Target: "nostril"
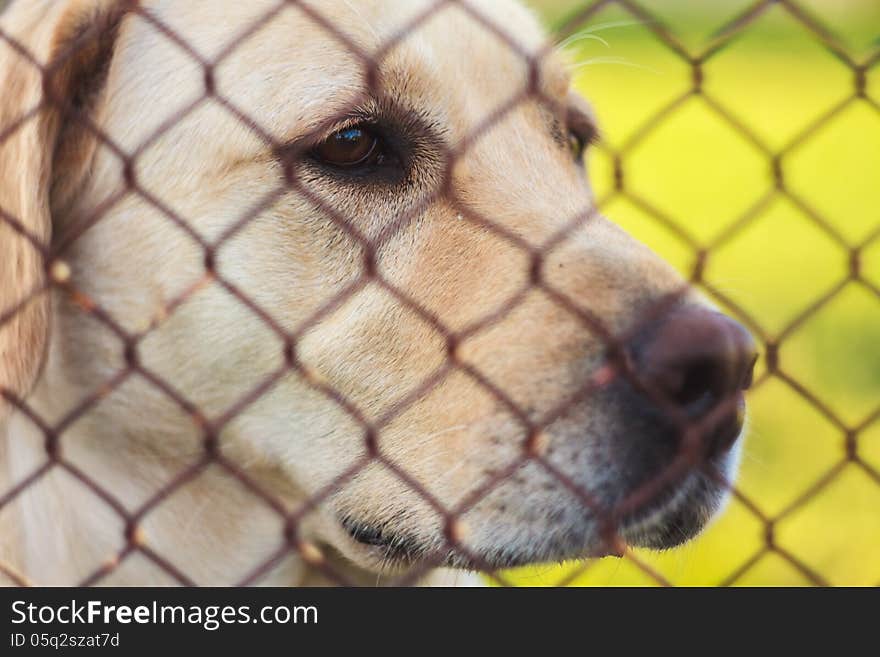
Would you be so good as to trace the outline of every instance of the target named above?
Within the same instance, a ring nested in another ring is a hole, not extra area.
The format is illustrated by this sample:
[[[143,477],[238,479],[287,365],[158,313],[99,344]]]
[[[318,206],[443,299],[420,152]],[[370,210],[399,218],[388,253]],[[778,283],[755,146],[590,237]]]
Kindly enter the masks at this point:
[[[690,407],[706,401],[707,397],[713,398],[721,392],[716,364],[708,360],[698,360],[683,368],[678,378],[681,382],[674,388],[667,388],[665,391],[671,399],[680,405]]]
[[[742,326],[725,316],[701,307],[689,307],[679,310],[652,329],[642,342],[642,347],[638,361],[644,381],[657,392],[690,413],[703,413],[724,400],[734,398],[750,387],[757,358],[754,342],[750,335]]]
[[[757,363],[759,357],[758,354],[753,351],[750,356],[747,356],[746,365],[739,387],[741,391],[746,391],[750,389],[754,382],[754,373]]]

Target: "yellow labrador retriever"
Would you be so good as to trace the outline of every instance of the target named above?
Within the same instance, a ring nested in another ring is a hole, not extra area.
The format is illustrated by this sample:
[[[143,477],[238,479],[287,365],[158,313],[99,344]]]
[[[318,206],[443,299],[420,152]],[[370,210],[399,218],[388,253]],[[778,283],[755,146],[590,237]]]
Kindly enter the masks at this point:
[[[328,0],[303,2],[207,0],[15,0],[0,19],[0,563],[9,579],[44,584],[274,583],[377,582],[377,575],[437,567],[433,581],[465,581],[455,573],[618,553],[628,545],[668,548],[694,536],[721,505],[734,472],[755,346],[740,326],[711,309],[664,262],[594,211],[581,156],[596,132],[585,104],[570,91],[568,73],[528,10],[511,1]]]

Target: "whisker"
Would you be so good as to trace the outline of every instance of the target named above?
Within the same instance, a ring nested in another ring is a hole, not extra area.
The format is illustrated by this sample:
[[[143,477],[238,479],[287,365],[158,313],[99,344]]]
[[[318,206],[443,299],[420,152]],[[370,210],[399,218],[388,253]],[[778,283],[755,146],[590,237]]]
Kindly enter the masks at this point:
[[[646,20],[622,20],[620,21],[611,21],[587,27],[567,37],[556,45],[556,49],[562,49],[573,43],[577,42],[583,35],[593,35],[596,33],[620,27],[626,27],[643,25],[651,22]]]
[[[663,73],[657,69],[634,63],[623,58],[617,57],[595,57],[575,64],[569,68],[572,73],[576,72],[588,66],[599,64],[614,64],[626,66],[633,68],[642,70],[659,75]]]
[[[583,41],[590,40],[597,41],[603,44],[605,47],[610,48],[610,42],[595,34],[588,34],[577,34],[567,39],[561,44],[555,47],[558,50],[568,48]]]
[[[457,431],[466,430],[478,422],[477,419],[471,422],[448,427],[431,433],[421,437],[417,440],[413,440],[404,448],[394,452],[396,458],[404,457],[412,453],[424,449],[427,442],[440,436]],[[445,456],[445,452],[439,451],[435,457]]]

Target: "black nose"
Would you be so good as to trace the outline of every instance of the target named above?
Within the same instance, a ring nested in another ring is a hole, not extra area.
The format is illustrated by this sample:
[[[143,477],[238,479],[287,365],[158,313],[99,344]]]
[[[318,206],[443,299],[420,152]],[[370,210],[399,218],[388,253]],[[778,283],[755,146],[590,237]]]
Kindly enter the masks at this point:
[[[725,415],[729,434],[734,428],[737,435],[742,425],[742,392],[750,387],[757,355],[755,342],[747,330],[740,324],[722,314],[700,306],[687,306],[675,311],[653,326],[640,342],[637,358],[640,379],[654,391],[692,417],[705,415],[723,403],[731,412]]]

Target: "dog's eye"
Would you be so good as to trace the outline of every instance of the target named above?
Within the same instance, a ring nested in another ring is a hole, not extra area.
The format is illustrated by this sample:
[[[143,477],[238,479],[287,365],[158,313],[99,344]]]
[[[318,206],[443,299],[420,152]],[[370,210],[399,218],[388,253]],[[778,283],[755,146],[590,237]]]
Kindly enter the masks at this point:
[[[576,163],[581,163],[583,159],[586,149],[590,142],[582,136],[573,131],[569,133],[569,147],[573,158]]]
[[[337,131],[313,149],[313,154],[320,162],[343,168],[351,168],[374,163],[379,156],[381,151],[378,138],[372,133],[368,127],[357,125]]]
[[[599,135],[595,123],[587,111],[581,107],[579,101],[574,101],[568,110],[567,120],[569,147],[575,163],[582,164],[585,152],[589,146],[596,144],[599,140]]]
[[[598,135],[596,129],[590,124],[578,126],[572,126],[569,130],[568,142],[570,151],[575,162],[580,165],[583,161],[585,153],[590,146],[596,144],[598,140]]]

